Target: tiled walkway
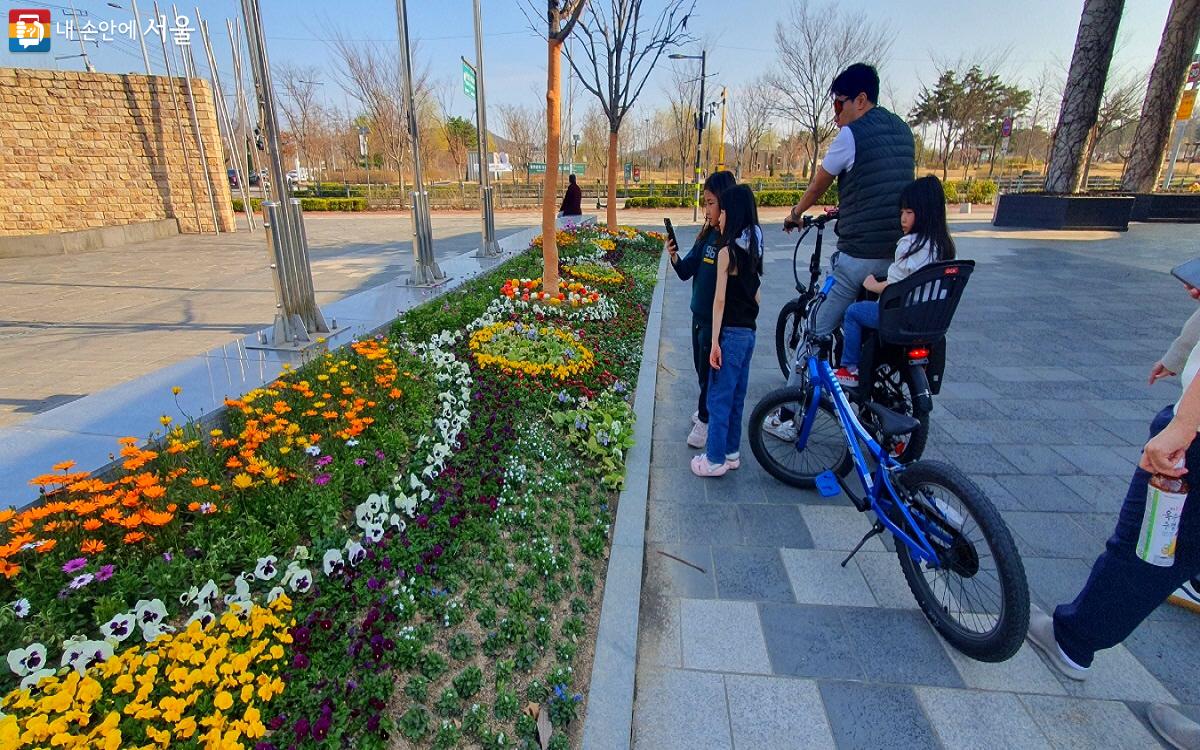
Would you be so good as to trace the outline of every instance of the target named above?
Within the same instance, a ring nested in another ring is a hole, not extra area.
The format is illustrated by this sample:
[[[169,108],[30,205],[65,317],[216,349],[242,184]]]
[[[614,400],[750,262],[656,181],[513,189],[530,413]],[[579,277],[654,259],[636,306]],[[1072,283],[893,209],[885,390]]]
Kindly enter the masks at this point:
[[[760,469],[747,448],[742,470],[718,480],[699,480],[689,473],[685,438],[697,395],[689,343],[688,287],[669,273],[660,354],[639,646],[634,745],[641,750],[732,748],[1153,748],[1159,745],[1142,718],[1146,701],[1178,703],[1200,720],[1200,690],[1193,656],[1200,641],[1200,618],[1164,605],[1126,644],[1099,655],[1089,681],[1080,685],[1058,678],[1027,645],[1005,665],[976,663],[945,646],[917,609],[890,548],[874,538],[845,570],[838,564],[869,526],[844,498],[831,500],[779,484]],[[947,384],[936,401],[928,457],[954,462],[986,490],[1017,537],[1035,603],[1046,608],[1076,594],[1110,531],[1151,416],[1179,394],[1176,385],[1145,385],[1146,373],[1195,306],[1164,270],[1197,253],[1184,226],[1139,226],[1117,238],[1081,241],[1017,233],[996,234],[983,222],[954,223],[961,256],[979,261],[952,331]],[[771,229],[759,335],[746,410],[782,381],[773,353],[773,323],[792,286],[790,241]]]

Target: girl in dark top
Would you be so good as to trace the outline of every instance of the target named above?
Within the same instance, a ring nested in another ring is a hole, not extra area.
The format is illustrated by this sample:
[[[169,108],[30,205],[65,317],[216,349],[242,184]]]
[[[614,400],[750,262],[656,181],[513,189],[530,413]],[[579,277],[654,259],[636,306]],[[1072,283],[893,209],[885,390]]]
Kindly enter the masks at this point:
[[[670,255],[671,264],[681,280],[693,279],[693,284],[690,308],[692,312],[692,338],[693,360],[700,388],[697,411],[692,415],[692,427],[686,443],[693,448],[705,448],[709,418],[707,406],[709,375],[709,355],[712,321],[712,302],[716,284],[716,259],[720,233],[717,227],[719,215],[718,198],[721,193],[737,184],[733,172],[719,170],[708,177],[703,187],[704,223],[690,251],[682,258],[669,238],[665,240],[664,247]]]
[[[691,464],[693,473],[701,477],[717,477],[740,467],[741,422],[756,334],[756,320],[759,310],[759,290],[763,265],[763,242],[753,193],[747,185],[738,185],[721,193],[719,222],[721,247],[718,251],[716,284],[713,301],[708,406],[710,421],[706,452],[693,458]]]
[[[569,176],[569,184],[566,190],[560,209],[560,216],[578,216],[582,215],[582,211],[581,207],[582,197],[581,190],[577,184],[576,175],[572,173]]]

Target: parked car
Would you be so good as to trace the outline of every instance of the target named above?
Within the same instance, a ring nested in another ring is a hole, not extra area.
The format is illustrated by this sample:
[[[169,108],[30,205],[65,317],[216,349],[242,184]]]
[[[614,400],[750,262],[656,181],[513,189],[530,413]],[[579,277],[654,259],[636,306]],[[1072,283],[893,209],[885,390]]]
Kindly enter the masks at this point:
[[[248,182],[251,187],[259,186],[262,182],[263,173],[257,172],[251,172],[249,175]]]
[[[239,189],[239,181],[237,169],[229,169],[227,172],[227,176],[229,183],[230,189]]]

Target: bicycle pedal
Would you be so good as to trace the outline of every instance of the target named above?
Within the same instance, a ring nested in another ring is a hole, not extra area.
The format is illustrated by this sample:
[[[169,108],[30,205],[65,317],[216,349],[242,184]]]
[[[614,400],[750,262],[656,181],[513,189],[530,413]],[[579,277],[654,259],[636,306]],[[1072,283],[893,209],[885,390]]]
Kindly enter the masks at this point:
[[[815,479],[815,484],[818,491],[821,496],[827,498],[838,496],[842,490],[840,484],[832,471],[828,470],[817,475]]]

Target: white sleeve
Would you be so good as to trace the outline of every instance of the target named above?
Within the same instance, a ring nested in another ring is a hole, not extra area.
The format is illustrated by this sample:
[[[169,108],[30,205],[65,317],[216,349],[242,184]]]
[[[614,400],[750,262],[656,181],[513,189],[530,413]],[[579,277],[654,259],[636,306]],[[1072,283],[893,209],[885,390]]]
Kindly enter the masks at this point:
[[[917,269],[912,267],[915,257],[904,258],[903,256],[908,253],[914,240],[913,235],[905,235],[898,241],[895,253],[895,258],[888,270],[888,283],[895,283],[903,280]]]
[[[850,127],[842,127],[831,143],[820,165],[829,173],[836,176],[853,168],[855,159],[855,143],[853,133]]]

